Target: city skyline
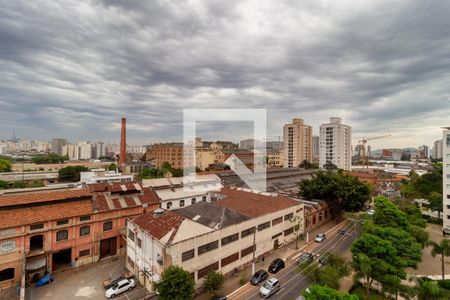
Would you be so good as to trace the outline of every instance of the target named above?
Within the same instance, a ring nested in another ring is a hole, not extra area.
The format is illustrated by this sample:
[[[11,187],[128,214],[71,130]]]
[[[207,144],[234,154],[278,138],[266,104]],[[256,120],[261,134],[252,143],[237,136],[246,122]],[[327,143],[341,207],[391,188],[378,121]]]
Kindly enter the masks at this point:
[[[3,113],[0,122],[0,140],[9,138],[13,129],[22,137],[48,140],[55,136],[76,140],[118,141],[121,115],[129,119],[128,141],[135,144],[182,140],[182,108],[268,108],[268,132],[270,136],[282,135],[282,126],[293,118],[300,117],[313,127],[313,134],[317,135],[319,126],[330,117],[339,117],[354,129],[353,137],[367,137],[390,133],[393,137],[373,142],[373,148],[402,147],[415,147],[423,144],[430,145],[442,135],[440,127],[448,125],[449,99],[447,88],[450,80],[448,64],[450,3],[371,1],[351,1],[304,3],[285,3],[256,1],[216,3],[153,3],[101,1],[97,2],[42,2],[39,6],[23,1],[1,3],[0,58],[3,71],[0,75],[0,103]],[[237,136],[240,131],[212,126],[202,135],[207,139],[222,139],[231,133],[239,140],[249,136]]]

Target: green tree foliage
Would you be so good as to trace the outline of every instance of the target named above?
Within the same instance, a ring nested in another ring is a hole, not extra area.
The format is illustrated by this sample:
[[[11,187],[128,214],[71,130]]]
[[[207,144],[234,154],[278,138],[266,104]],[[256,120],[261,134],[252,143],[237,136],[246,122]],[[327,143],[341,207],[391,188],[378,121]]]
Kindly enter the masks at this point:
[[[443,239],[439,244],[433,241],[430,241],[426,244],[431,247],[432,247],[432,249],[431,253],[434,258],[437,255],[441,255],[441,263],[442,275],[442,279],[445,279],[445,258],[446,256],[450,256],[450,240],[446,239]]]
[[[300,164],[299,167],[305,169],[317,169],[319,168],[319,164],[317,163],[312,163],[307,160],[303,160]]]
[[[303,292],[303,296],[304,296],[306,300],[359,300],[358,296],[354,295],[351,295],[347,293],[341,293],[334,289],[329,287],[314,284],[309,287],[308,290]]]
[[[340,279],[350,274],[350,267],[348,263],[340,256],[335,254],[329,254],[327,261],[325,266],[320,267],[316,265],[313,267],[312,271],[307,273],[308,278],[312,283],[321,285],[329,287],[335,289],[339,289],[340,285]]]
[[[377,197],[375,200],[375,213],[373,217],[374,223],[382,227],[390,227],[399,228],[407,231],[410,225],[407,218],[406,214],[403,212],[394,204],[388,199],[384,197]]]
[[[441,300],[448,299],[446,296],[446,292],[441,288],[440,287],[437,282],[429,280],[420,279],[419,278],[418,283],[416,286],[416,290],[417,296],[419,300]]]
[[[224,276],[220,273],[212,271],[208,273],[206,278],[203,284],[204,290],[212,294],[215,294],[221,287],[224,281]]]
[[[175,265],[171,265],[162,273],[160,281],[155,284],[156,289],[159,293],[159,298],[163,300],[189,300],[193,298],[194,289],[195,285],[194,281],[189,272],[185,271],[180,267]]]
[[[107,170],[111,171],[115,171],[117,168],[116,164],[115,163],[111,163],[107,168]]]
[[[438,219],[440,219],[440,214],[443,210],[443,198],[441,193],[433,191],[433,192],[430,193],[427,199],[428,199],[429,203],[429,208],[433,211],[437,211],[438,213]]]
[[[2,156],[0,156],[0,172],[11,172],[11,161],[8,159]]]
[[[59,181],[64,182],[76,182],[80,181],[80,172],[90,171],[89,170],[89,168],[82,166],[66,166],[68,167],[61,168],[59,171]]]
[[[57,154],[53,153],[52,153],[44,155],[40,154],[39,154],[32,157],[32,162],[36,164],[51,164],[62,163],[66,160],[68,160],[67,156],[61,156]]]
[[[304,180],[299,183],[300,191],[300,195],[308,199],[320,199],[326,201],[330,206],[335,208],[339,212],[340,210],[349,211],[359,211],[370,198],[371,188],[366,184],[357,178],[340,170],[336,172],[327,171],[327,172],[320,171],[313,175],[312,178]]]

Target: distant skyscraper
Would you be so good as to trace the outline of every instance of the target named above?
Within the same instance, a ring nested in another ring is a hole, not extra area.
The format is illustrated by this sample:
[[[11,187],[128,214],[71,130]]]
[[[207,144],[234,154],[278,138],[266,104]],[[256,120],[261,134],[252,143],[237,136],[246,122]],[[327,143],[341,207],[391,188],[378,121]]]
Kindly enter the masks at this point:
[[[433,145],[433,158],[436,159],[442,159],[443,157],[443,141],[441,138],[440,140],[436,140]]]
[[[80,148],[78,144],[69,144],[62,147],[62,155],[67,156],[69,160],[79,160],[80,158]]]
[[[78,143],[79,149],[79,159],[81,159],[88,160],[92,158],[93,152],[93,145],[91,142],[86,141]]]
[[[330,123],[323,124],[320,126],[319,157],[319,165],[321,169],[327,162],[331,162],[339,168],[346,170],[351,170],[352,152],[351,142],[352,136],[352,130],[350,126],[342,124],[341,118],[330,117]]]
[[[319,159],[319,136],[313,136],[312,143],[312,154],[313,160],[317,162]]]
[[[103,142],[96,142],[93,146],[93,158],[99,158],[103,156],[106,156],[106,148]]]
[[[308,125],[305,125],[303,119],[295,118],[291,124],[284,125],[283,132],[283,167],[287,168],[294,167],[298,167],[303,160],[312,161],[312,127]]]
[[[440,140],[441,149],[443,160],[443,195],[442,193],[443,199],[443,231],[450,235],[450,178],[449,180],[450,174],[450,169],[446,166],[450,166],[450,127],[446,127],[443,131],[443,140]]]
[[[120,151],[119,164],[121,168],[124,168],[126,163],[126,153],[127,149],[126,142],[126,118],[123,117],[122,119],[121,128],[121,134],[120,147]]]
[[[62,153],[62,147],[65,145],[67,145],[67,139],[61,138],[54,138],[52,139],[51,148],[51,152],[61,155]]]

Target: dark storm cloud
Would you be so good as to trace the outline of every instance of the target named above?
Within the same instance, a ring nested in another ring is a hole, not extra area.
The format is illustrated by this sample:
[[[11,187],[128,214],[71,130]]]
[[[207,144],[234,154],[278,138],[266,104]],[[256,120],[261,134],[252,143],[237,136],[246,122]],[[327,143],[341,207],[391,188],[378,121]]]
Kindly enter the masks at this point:
[[[182,108],[268,108],[269,136],[280,135],[282,125],[294,117],[301,117],[316,128],[331,116],[341,116],[346,124],[353,125],[355,136],[372,135],[388,132],[397,137],[387,142],[397,147],[427,143],[439,137],[439,126],[449,125],[450,48],[449,29],[450,3],[429,1],[224,1],[106,1],[5,1],[0,4],[0,103],[3,116],[0,120],[0,137],[8,137],[13,128],[18,129],[19,135],[30,138],[49,138],[62,135],[73,139],[88,139],[117,140],[120,115],[128,116],[130,140],[139,142],[182,139]],[[204,133],[208,136],[214,132],[237,140],[245,134],[226,126],[210,126]]]

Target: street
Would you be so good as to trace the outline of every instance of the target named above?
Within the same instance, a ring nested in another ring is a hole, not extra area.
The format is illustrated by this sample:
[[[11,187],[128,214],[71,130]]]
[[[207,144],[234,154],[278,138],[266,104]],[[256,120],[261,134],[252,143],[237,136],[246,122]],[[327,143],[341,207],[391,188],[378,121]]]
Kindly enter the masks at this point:
[[[330,252],[342,255],[345,252],[349,249],[353,241],[360,232],[359,227],[359,223],[355,222],[347,221],[334,229],[333,232],[328,234],[328,238],[320,244],[314,242],[310,243],[304,248],[302,252],[313,252],[315,261],[324,254]],[[309,272],[308,266],[302,273],[298,273],[296,259],[301,255],[301,253],[289,258],[285,261],[286,267],[277,273],[268,277],[276,277],[281,282],[281,289],[273,295],[272,294],[271,299],[295,299],[299,296],[301,291],[306,288],[309,284],[306,276],[302,274]],[[229,296],[229,299],[261,299],[259,292],[260,286],[253,286],[249,284],[240,289],[239,291]],[[348,234],[343,235],[336,232],[340,229],[345,229]]]

